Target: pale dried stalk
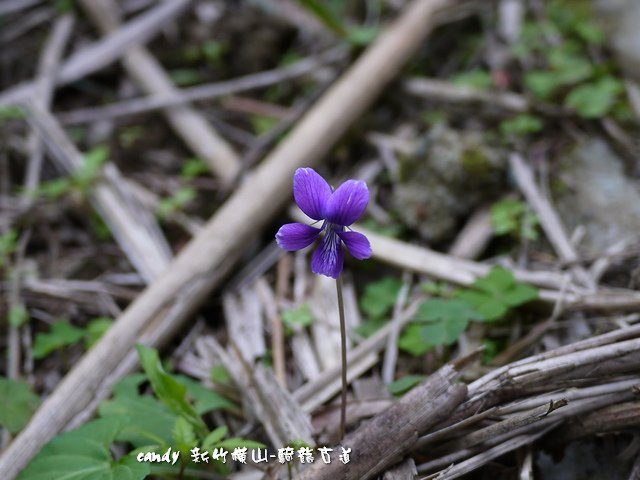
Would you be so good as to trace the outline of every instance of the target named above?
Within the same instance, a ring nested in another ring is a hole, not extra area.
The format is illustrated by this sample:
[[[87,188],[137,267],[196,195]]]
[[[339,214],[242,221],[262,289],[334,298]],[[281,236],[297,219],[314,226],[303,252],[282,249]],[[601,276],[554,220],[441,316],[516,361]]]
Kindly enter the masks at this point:
[[[240,162],[239,158],[227,141],[221,137],[202,115],[188,105],[169,107],[164,112],[167,120],[173,129],[184,141],[191,150],[208,164],[213,173],[227,183],[231,181],[237,175],[240,168]],[[147,93],[170,98],[179,96],[178,90],[159,62],[153,57],[145,47],[137,46],[128,50],[125,54],[122,61],[129,74]],[[121,25],[117,15],[118,5],[112,0],[80,0],[80,4],[88,15],[104,35],[116,32]]]
[[[577,262],[579,258],[565,231],[560,219],[550,200],[542,195],[535,183],[533,173],[519,154],[512,153],[509,158],[510,166],[517,183],[527,201],[539,216],[541,225],[554,248],[559,256],[564,262],[571,263]],[[584,268],[580,266],[574,266],[570,268],[576,278],[592,291],[596,288],[595,282]]]
[[[144,329],[156,318],[161,322],[159,329],[174,330],[180,327],[191,312],[222,279],[238,258],[244,245],[290,198],[291,179],[296,167],[316,165],[352,123],[362,114],[420,45],[429,32],[433,15],[442,9],[455,6],[456,1],[438,0],[415,0],[403,14],[325,94],[278,147],[237,190],[218,211],[195,238],[188,244],[161,277],[155,281],[128,307],[104,336],[75,366],[46,400],[25,428],[0,457],[0,469],[7,480],[12,480],[40,448],[91,402],[102,382],[130,352]],[[183,314],[177,312],[169,327],[164,323],[165,317],[157,317],[162,310],[187,292],[191,295],[192,302]],[[160,4],[159,9],[184,3],[177,0]]]

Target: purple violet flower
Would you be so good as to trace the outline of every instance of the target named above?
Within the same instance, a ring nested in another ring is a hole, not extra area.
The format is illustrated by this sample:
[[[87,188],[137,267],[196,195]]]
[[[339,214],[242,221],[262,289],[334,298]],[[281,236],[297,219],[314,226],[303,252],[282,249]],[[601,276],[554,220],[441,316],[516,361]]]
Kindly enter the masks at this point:
[[[295,200],[300,209],[312,219],[323,222],[321,228],[299,223],[284,224],[275,235],[279,246],[288,252],[302,249],[310,245],[324,232],[318,248],[314,251],[312,259],[312,272],[337,279],[343,270],[344,256],[341,243],[344,243],[351,255],[357,259],[362,260],[370,257],[372,252],[370,244],[365,235],[352,231],[348,227],[360,218],[364,212],[369,200],[369,192],[365,181],[347,180],[334,191],[322,176],[311,168],[298,168],[293,176],[293,191]]]

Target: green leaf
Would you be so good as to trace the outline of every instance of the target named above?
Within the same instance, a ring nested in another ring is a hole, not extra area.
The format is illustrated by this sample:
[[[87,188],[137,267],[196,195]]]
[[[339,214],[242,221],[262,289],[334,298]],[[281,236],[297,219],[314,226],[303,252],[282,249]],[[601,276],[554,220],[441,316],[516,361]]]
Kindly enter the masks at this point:
[[[202,46],[202,51],[204,55],[208,62],[215,65],[221,60],[225,50],[222,44],[216,40],[210,39],[205,42]]]
[[[272,130],[278,123],[278,119],[273,117],[264,116],[258,115],[251,116],[251,120],[254,130],[257,135],[261,135],[266,133]]]
[[[99,317],[90,321],[87,326],[85,336],[85,341],[88,348],[92,347],[106,332],[110,328],[113,323],[113,319],[105,317]]]
[[[459,336],[466,330],[469,320],[467,317],[458,317],[450,319],[442,320],[422,326],[421,334],[424,341],[435,346],[440,345],[450,345],[456,342]]]
[[[416,357],[420,356],[433,349],[434,345],[429,342],[425,341],[422,335],[423,326],[416,323],[410,323],[403,331],[399,339],[398,344],[400,349]]]
[[[385,277],[382,280],[370,283],[366,286],[362,297],[360,303],[362,310],[372,319],[378,319],[384,316],[392,308],[395,303],[398,295],[402,286],[402,282],[398,279],[394,277]]]
[[[224,439],[228,433],[228,427],[225,425],[219,427],[214,430],[203,440],[202,445],[202,449],[208,450],[212,448],[212,447],[220,442]]]
[[[122,425],[111,417],[93,421],[75,430],[61,434],[48,443],[16,479],[21,480],[142,480],[150,473],[149,464],[137,462],[133,456],[126,456],[118,462],[113,459],[110,449]]]
[[[339,36],[343,38],[347,36],[347,32],[339,18],[325,3],[318,0],[298,0],[299,3],[313,14],[328,28]]]
[[[100,145],[88,151],[84,156],[84,162],[81,168],[73,174],[75,184],[82,190],[88,189],[98,178],[102,167],[109,157],[110,153],[110,149],[105,145]]]
[[[49,181],[43,182],[35,192],[37,196],[41,196],[50,199],[54,200],[70,192],[73,186],[71,180],[67,178],[58,178]]]
[[[205,174],[209,173],[209,167],[202,159],[198,158],[191,158],[185,162],[182,168],[180,176],[186,180],[192,179]]]
[[[189,397],[194,400],[194,407],[197,413],[201,415],[214,410],[227,409],[235,409],[239,408],[235,404],[218,393],[206,387],[201,383],[183,375],[174,375],[175,379],[187,387]]]
[[[387,385],[387,388],[390,393],[394,395],[401,395],[407,392],[422,382],[426,377],[422,375],[407,375]]]
[[[524,75],[524,82],[526,86],[533,94],[535,96],[541,99],[548,99],[561,84],[560,79],[556,73],[547,71],[531,70]]]
[[[4,427],[11,433],[16,433],[24,427],[40,404],[40,397],[33,392],[31,385],[25,382],[16,380],[11,380],[4,377],[0,377],[0,426]]]
[[[538,298],[538,290],[535,288],[525,284],[515,283],[508,291],[503,294],[504,302],[511,307],[516,307],[535,299]]]
[[[527,204],[521,201],[508,199],[496,203],[492,206],[491,213],[494,230],[497,235],[505,235],[509,234],[533,240],[538,239],[538,233],[536,228],[539,223],[538,216],[531,212]]]
[[[46,333],[40,333],[36,334],[33,350],[33,356],[37,359],[41,359],[47,356],[54,351],[79,342],[84,336],[84,331],[72,325],[67,320],[61,320],[53,323],[50,332]]]
[[[579,115],[585,118],[600,118],[607,115],[610,112],[624,88],[620,81],[612,77],[605,77],[597,81],[585,84],[573,89],[565,99],[565,105],[575,109]]]
[[[173,432],[173,436],[176,448],[184,457],[188,457],[191,449],[197,446],[198,443],[191,423],[182,416],[177,417]]]
[[[491,269],[489,273],[486,276],[477,278],[473,285],[477,288],[486,292],[494,294],[499,294],[507,290],[516,283],[512,272],[502,267],[497,266]]]
[[[7,121],[14,120],[20,120],[26,118],[26,115],[24,111],[21,107],[12,105],[6,105],[4,106],[0,106],[0,124]]]
[[[425,301],[420,305],[416,314],[413,320],[417,322],[431,322],[448,321],[460,319],[473,320],[477,320],[481,318],[476,311],[467,303],[456,299],[430,299]]]
[[[184,187],[179,189],[170,197],[161,199],[157,207],[157,214],[162,219],[166,219],[177,212],[182,210],[197,197],[197,190],[191,187]]]
[[[211,368],[210,375],[211,380],[215,383],[223,385],[231,383],[232,379],[231,375],[229,373],[224,366],[220,364],[221,365],[216,365]]]
[[[181,87],[188,86],[200,83],[203,81],[203,76],[198,70],[190,69],[176,69],[169,72],[172,80],[176,85]]]
[[[372,320],[366,320],[361,323],[356,327],[355,332],[359,335],[364,338],[368,338],[376,332],[386,324],[387,324],[388,320],[384,319],[374,319]]]
[[[177,416],[156,399],[148,395],[139,395],[136,390],[132,395],[120,393],[116,395],[114,399],[102,402],[98,409],[100,416],[120,419],[123,423],[123,427],[118,433],[116,440],[130,443],[136,447],[154,445],[167,448],[173,441],[172,430],[175,424]]]
[[[17,328],[25,324],[30,318],[29,313],[26,308],[22,305],[18,305],[12,307],[9,311],[8,316],[8,320],[10,325]]]
[[[493,84],[491,75],[488,71],[476,69],[456,74],[452,79],[453,85],[462,86],[473,88],[479,90],[485,90],[490,88]]]
[[[9,261],[9,257],[17,250],[18,246],[18,234],[17,230],[13,229],[9,229],[6,233],[0,235],[0,268],[4,267]]]
[[[381,32],[380,27],[375,26],[371,27],[367,26],[350,27],[347,33],[347,40],[352,44],[356,46],[362,47],[366,46],[370,44],[378,37]]]
[[[159,400],[163,402],[171,411],[180,416],[182,416],[192,424],[197,434],[203,437],[206,435],[207,430],[206,426],[196,410],[187,400],[187,387],[165,371],[160,362],[158,352],[154,349],[138,344],[136,348],[138,352],[142,366],[149,379],[154,390]]]
[[[503,318],[511,308],[519,306],[538,297],[538,290],[532,287],[518,282],[517,283],[511,271],[501,267],[495,267],[484,277],[478,278],[473,285],[473,289],[458,290],[456,297],[465,301],[471,305],[483,316],[485,321],[494,321]]]
[[[314,318],[310,308],[307,304],[303,304],[295,309],[287,309],[282,312],[282,319],[284,324],[291,333],[303,328],[311,326],[314,322]]]
[[[463,290],[458,293],[457,297],[470,303],[477,311],[481,315],[485,321],[493,321],[503,318],[508,311],[508,306],[492,295],[487,293],[468,290]]]
[[[524,135],[539,132],[543,127],[543,122],[538,117],[527,114],[520,114],[512,119],[503,121],[500,124],[500,131],[505,134]]]

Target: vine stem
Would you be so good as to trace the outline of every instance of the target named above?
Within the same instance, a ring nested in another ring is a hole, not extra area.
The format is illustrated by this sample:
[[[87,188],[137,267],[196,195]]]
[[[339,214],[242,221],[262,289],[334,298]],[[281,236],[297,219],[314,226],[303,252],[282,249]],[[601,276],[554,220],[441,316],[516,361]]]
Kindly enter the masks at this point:
[[[341,375],[342,379],[341,402],[341,411],[339,437],[340,441],[342,441],[345,435],[346,417],[347,383],[347,349],[346,326],[344,308],[342,284],[342,280],[339,276],[336,281],[338,304],[340,322],[341,344]]]

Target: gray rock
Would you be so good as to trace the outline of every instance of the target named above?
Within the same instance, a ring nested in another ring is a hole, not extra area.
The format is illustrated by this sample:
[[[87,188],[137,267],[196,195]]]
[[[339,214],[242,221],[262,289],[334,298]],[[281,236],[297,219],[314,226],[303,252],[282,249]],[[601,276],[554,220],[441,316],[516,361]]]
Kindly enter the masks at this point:
[[[640,236],[640,186],[637,180],[633,180],[626,176],[621,159],[612,151],[604,140],[596,138],[588,141],[579,146],[562,162],[560,177],[564,186],[560,194],[556,196],[557,209],[565,225],[570,231],[580,225],[585,226],[586,234],[582,244],[594,253],[602,251],[612,245],[625,240],[632,241]]]
[[[640,30],[637,25],[640,25],[640,2],[637,0],[594,0],[597,9],[604,27],[611,39],[610,43],[614,49],[624,69],[637,80],[640,80]]]
[[[481,132],[456,131],[444,125],[438,125],[427,135],[423,147],[413,154],[400,159],[400,182],[394,186],[391,200],[393,209],[405,224],[417,230],[424,239],[430,242],[442,241],[453,234],[461,218],[469,214],[482,202],[494,197],[504,179],[506,166],[505,154],[487,146]]]

